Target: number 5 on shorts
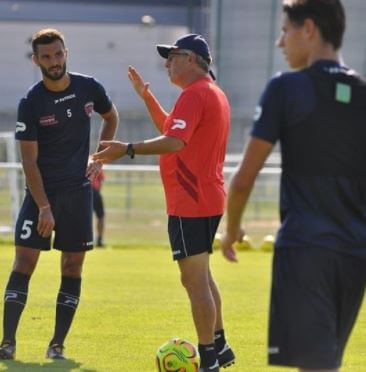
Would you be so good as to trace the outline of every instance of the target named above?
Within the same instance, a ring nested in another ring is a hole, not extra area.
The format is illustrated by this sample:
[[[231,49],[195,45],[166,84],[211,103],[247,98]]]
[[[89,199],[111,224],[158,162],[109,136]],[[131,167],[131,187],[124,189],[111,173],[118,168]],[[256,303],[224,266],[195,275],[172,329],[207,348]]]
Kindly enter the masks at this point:
[[[29,227],[33,225],[33,221],[29,220],[24,220],[24,222],[22,228],[22,232],[23,232],[20,236],[21,239],[27,239],[29,238],[31,234],[31,228]]]

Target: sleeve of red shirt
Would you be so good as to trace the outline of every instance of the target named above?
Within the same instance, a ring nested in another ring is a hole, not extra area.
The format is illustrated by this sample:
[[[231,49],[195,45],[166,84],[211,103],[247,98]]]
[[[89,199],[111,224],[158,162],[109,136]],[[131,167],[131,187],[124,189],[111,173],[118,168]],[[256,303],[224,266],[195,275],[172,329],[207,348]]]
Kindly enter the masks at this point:
[[[204,104],[202,96],[193,91],[186,91],[181,94],[177,101],[173,110],[167,118],[164,124],[164,135],[181,139],[187,144],[189,143],[190,139],[195,131],[201,120],[203,113]]]

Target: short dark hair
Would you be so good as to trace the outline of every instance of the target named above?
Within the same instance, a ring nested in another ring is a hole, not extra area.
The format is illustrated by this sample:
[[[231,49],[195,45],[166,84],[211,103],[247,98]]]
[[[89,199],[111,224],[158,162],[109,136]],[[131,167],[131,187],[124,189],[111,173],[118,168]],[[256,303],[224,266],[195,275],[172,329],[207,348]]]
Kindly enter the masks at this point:
[[[283,10],[288,16],[290,21],[301,26],[304,24],[305,19],[312,19],[318,28],[324,41],[331,43],[335,50],[337,50],[341,47],[346,24],[346,20],[344,8],[340,0],[284,0],[283,5]]]
[[[31,44],[32,42],[32,49],[34,54],[38,53],[37,52],[37,46],[41,44],[42,45],[49,44],[57,40],[61,41],[64,47],[65,47],[65,41],[64,37],[62,33],[55,29],[49,28],[45,28],[47,29],[42,29],[33,34]]]

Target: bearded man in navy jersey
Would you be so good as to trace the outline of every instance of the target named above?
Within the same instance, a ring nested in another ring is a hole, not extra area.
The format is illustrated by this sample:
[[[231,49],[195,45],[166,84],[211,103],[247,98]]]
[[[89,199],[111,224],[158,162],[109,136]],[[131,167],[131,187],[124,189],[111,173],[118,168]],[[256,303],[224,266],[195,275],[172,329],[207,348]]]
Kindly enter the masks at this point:
[[[366,275],[366,82],[342,63],[339,53],[345,28],[345,12],[340,0],[284,0],[282,30],[278,43],[291,67],[297,71],[278,75],[270,81],[263,94],[256,112],[252,134],[240,167],[231,180],[227,205],[227,225],[222,247],[224,255],[233,262],[237,259],[233,244],[244,232],[240,227],[240,220],[255,180],[265,160],[277,142],[281,144],[282,166],[280,197],[280,210],[281,226],[277,234],[273,263],[268,353],[270,365],[297,367],[301,371],[339,371],[345,346],[355,322],[364,295]]]
[[[41,251],[51,249],[51,235],[54,230],[53,248],[61,250],[61,285],[57,296],[55,330],[48,347],[46,357],[53,359],[64,359],[64,340],[70,328],[80,297],[82,268],[86,250],[93,249],[92,216],[92,193],[90,181],[99,171],[101,165],[93,162],[88,165],[90,133],[90,116],[94,110],[103,118],[100,140],[113,140],[118,124],[118,113],[102,85],[92,77],[66,71],[67,52],[63,35],[55,29],[42,29],[32,36],[33,61],[41,70],[43,79],[31,87],[19,104],[15,135],[19,143],[23,168],[26,179],[26,195],[17,220],[15,235],[15,260],[5,292],[4,302],[3,337],[0,347],[0,359],[14,359],[16,348],[16,332],[21,315],[27,300],[29,280],[36,267]]]

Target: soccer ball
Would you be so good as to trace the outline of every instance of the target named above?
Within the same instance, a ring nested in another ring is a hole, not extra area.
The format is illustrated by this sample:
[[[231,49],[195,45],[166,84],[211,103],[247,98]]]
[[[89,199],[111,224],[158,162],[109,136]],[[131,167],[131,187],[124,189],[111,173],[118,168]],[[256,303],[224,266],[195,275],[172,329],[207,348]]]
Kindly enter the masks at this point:
[[[195,346],[186,340],[175,338],[170,340],[161,346],[159,348],[157,352],[156,361],[157,368],[159,372],[198,372],[199,368],[200,360],[198,352]]]

